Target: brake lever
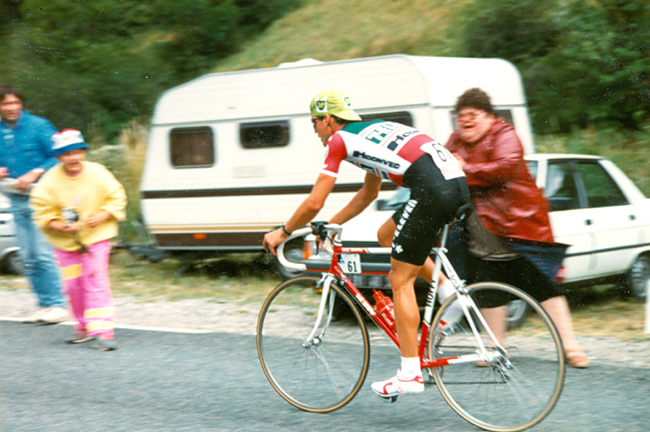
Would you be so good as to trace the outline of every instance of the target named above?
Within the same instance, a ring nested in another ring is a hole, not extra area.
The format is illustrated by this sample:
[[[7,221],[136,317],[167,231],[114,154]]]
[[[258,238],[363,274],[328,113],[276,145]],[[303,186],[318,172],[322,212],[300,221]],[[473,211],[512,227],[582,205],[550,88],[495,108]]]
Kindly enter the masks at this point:
[[[311,222],[311,226],[313,227],[312,233],[315,235],[323,242],[327,239],[327,232],[324,227],[328,222],[326,221],[318,221],[314,222]]]

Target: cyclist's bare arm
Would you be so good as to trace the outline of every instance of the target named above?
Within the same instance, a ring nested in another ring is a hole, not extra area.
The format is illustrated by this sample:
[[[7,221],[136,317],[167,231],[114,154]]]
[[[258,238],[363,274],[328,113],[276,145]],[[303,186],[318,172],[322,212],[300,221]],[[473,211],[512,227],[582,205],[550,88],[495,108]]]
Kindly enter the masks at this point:
[[[377,197],[381,187],[381,179],[373,174],[367,173],[365,177],[363,186],[346,206],[342,209],[329,220],[329,223],[336,224],[342,224],[355,217],[368,207]]]
[[[309,223],[319,212],[322,208],[328,196],[334,188],[336,178],[332,176],[324,174],[320,174],[309,196],[301,204],[284,226],[287,232],[291,232]],[[281,228],[270,232],[264,236],[263,245],[275,255],[276,254],[275,247],[287,239],[287,235]]]

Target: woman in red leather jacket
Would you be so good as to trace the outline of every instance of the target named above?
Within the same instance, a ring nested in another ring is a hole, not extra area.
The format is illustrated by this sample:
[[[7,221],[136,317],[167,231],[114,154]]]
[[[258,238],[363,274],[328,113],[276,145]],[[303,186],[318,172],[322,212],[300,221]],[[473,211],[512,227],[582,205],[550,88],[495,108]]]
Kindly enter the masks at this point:
[[[490,232],[498,236],[516,252],[521,243],[550,243],[554,241],[549,219],[547,202],[529,172],[523,157],[523,147],[516,134],[513,126],[495,117],[489,96],[479,88],[472,88],[459,97],[456,107],[458,129],[453,132],[445,146],[455,155],[463,168],[470,190],[471,199],[482,223]],[[574,367],[584,368],[589,366],[590,361],[579,347],[573,333],[572,323],[566,298],[561,294],[553,280],[554,276],[544,275],[523,256],[508,264],[506,273],[497,263],[482,262],[481,267],[492,270],[487,272],[491,279],[513,284],[528,291],[541,302],[557,326],[565,348],[567,364]],[[497,335],[504,343],[506,307],[483,309],[484,314]]]

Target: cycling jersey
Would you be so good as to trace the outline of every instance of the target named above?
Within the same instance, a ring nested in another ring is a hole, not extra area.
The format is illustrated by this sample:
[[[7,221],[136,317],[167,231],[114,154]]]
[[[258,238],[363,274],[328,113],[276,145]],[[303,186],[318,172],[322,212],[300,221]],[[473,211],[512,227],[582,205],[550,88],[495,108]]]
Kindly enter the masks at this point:
[[[465,176],[456,159],[443,146],[432,138],[414,128],[397,123],[378,120],[371,122],[360,122],[350,123],[332,136],[328,142],[325,163],[322,173],[337,177],[341,161],[345,160],[383,179],[392,181],[398,185],[403,187],[404,175],[413,162],[425,153],[429,153],[446,180]]]
[[[329,138],[324,169],[320,172],[337,177],[341,161],[345,160],[381,178],[411,189],[411,200],[393,216],[397,228],[393,238],[391,257],[399,261],[421,266],[429,254],[441,227],[453,218],[458,207],[469,202],[469,193],[462,168],[454,156],[439,143],[427,135],[411,127],[397,123],[378,120],[371,122],[360,122],[350,123]]]

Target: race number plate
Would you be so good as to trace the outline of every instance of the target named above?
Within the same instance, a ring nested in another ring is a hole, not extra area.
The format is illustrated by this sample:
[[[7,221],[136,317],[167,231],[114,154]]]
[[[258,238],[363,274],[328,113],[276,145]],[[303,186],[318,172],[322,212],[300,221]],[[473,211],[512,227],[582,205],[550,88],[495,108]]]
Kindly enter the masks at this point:
[[[457,160],[447,149],[437,142],[422,145],[420,149],[430,154],[434,162],[441,172],[446,180],[461,177],[465,177],[464,171]]]
[[[361,269],[360,254],[341,254],[339,257],[339,263],[342,270],[346,273],[361,273]]]

